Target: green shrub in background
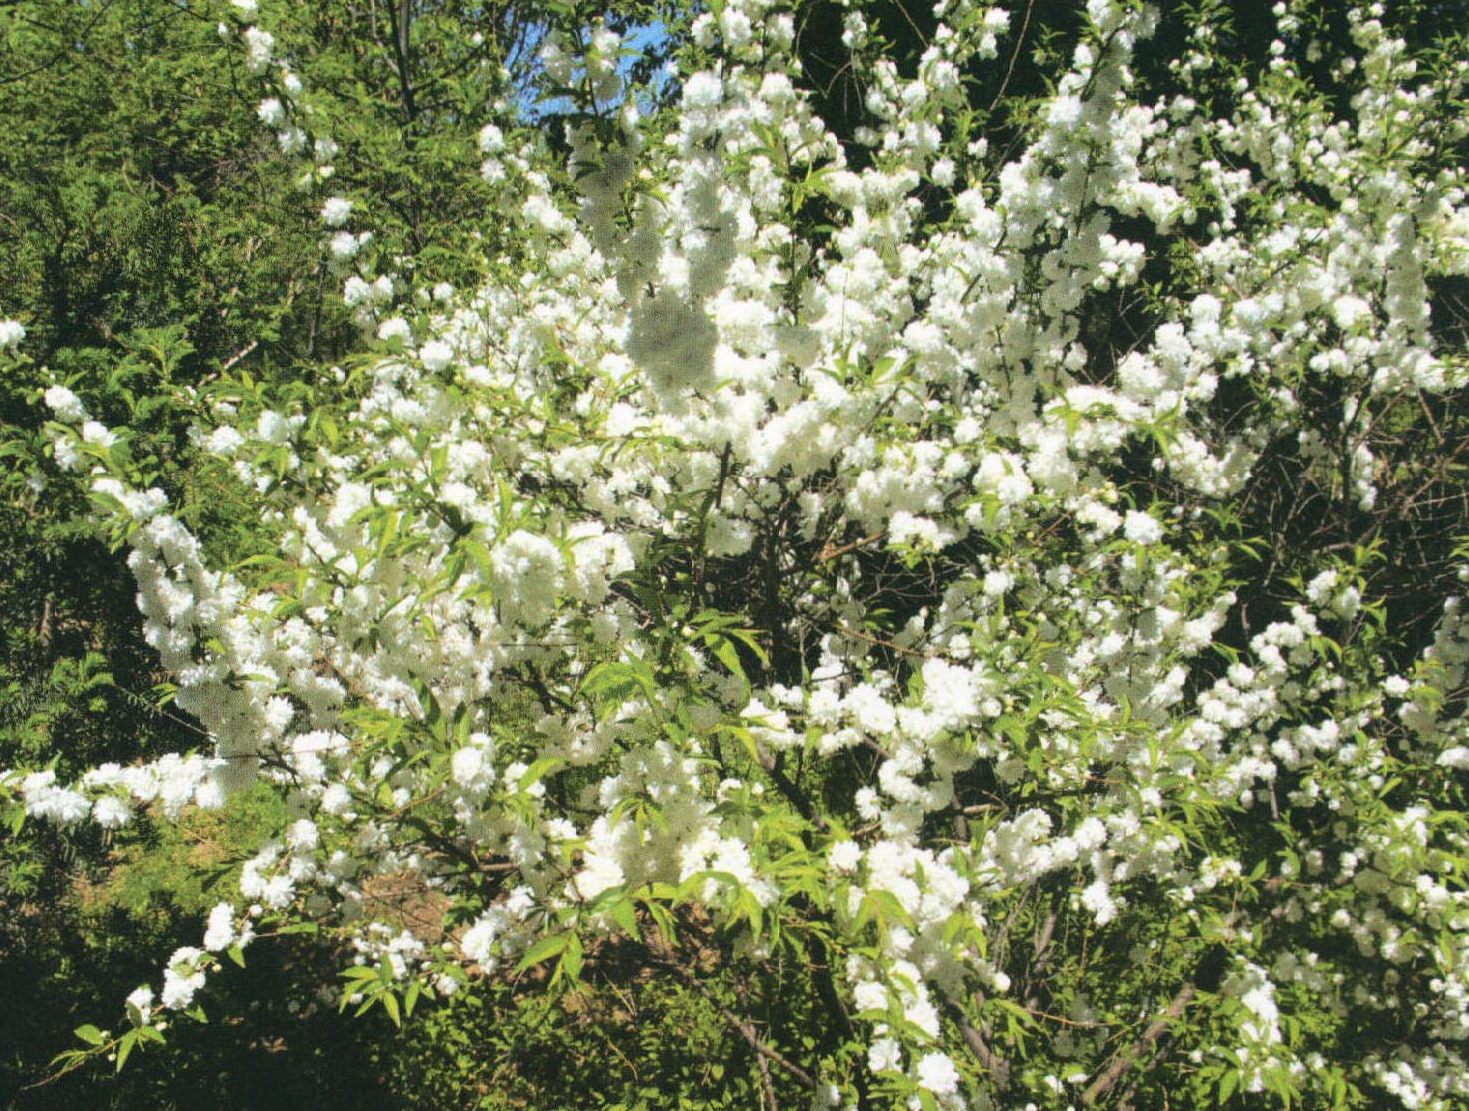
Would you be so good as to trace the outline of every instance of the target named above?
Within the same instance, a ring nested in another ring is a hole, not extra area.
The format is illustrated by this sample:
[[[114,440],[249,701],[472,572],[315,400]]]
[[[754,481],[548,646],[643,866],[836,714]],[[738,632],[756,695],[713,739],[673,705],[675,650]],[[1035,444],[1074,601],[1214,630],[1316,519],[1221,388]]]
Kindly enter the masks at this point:
[[[232,47],[217,36],[215,4],[123,0],[105,3],[39,0],[0,8],[0,104],[8,121],[0,138],[0,314],[26,322],[25,358],[0,379],[0,611],[0,763],[53,764],[63,776],[108,759],[122,763],[203,743],[195,722],[159,704],[157,661],[142,639],[132,574],[84,522],[89,508],[72,486],[56,482],[39,437],[39,388],[54,377],[71,383],[103,416],[138,429],[138,460],[188,509],[186,514],[214,551],[232,558],[252,550],[260,518],[252,500],[225,469],[197,458],[186,435],[197,414],[188,391],[229,367],[284,382],[310,360],[343,356],[359,343],[325,261],[312,200],[298,189],[295,168],[258,124],[259,91]],[[235,1083],[221,1089],[210,1074],[172,1063],[146,1083],[94,1090],[91,1080],[35,1089],[59,1043],[107,997],[134,985],[144,970],[127,956],[130,940],[177,946],[195,930],[203,895],[180,835],[158,826],[147,836],[58,838],[32,828],[0,845],[0,969],[9,997],[28,1000],[27,1021],[0,1023],[0,1100],[19,1106],[246,1106],[260,1061],[237,1061]],[[274,1107],[282,1069],[274,1068],[252,1102]],[[212,1035],[222,1045],[239,1041],[239,1032],[220,1030]],[[308,1066],[297,1083],[319,1089]],[[442,160],[435,175],[450,184]]]
[[[193,451],[186,432],[200,412],[191,392],[225,373],[311,391],[324,361],[344,359],[362,345],[323,245],[316,200],[257,116],[263,88],[216,29],[220,6],[209,2],[34,0],[0,7],[0,104],[8,120],[0,139],[0,316],[25,321],[25,357],[0,377],[0,701],[0,765],[52,765],[66,778],[99,761],[131,761],[204,743],[195,722],[165,705],[154,653],[143,643],[132,574],[86,522],[90,507],[71,484],[57,482],[39,434],[39,391],[56,378],[71,384],[103,420],[136,429],[138,461],[184,506],[184,517],[223,562],[254,552],[261,541],[257,502],[223,466]],[[446,1067],[431,1047],[324,1006],[303,1017],[286,1003],[334,983],[336,967],[301,939],[251,969],[275,985],[259,998],[232,1000],[227,1021],[188,1031],[150,1066],[102,1083],[90,1073],[43,1084],[48,1063],[98,1007],[147,977],[136,954],[192,940],[200,916],[234,880],[279,801],[260,793],[178,826],[149,824],[116,836],[61,836],[30,826],[0,842],[0,972],[10,997],[27,1000],[26,1021],[0,1023],[0,1107],[277,1107],[292,1099],[333,1107],[417,1106],[401,1084],[344,1081],[384,1055],[429,1055],[413,1074]],[[379,196],[373,258],[421,257],[443,280],[462,276],[501,228],[489,206],[473,136],[486,121],[520,111],[515,93],[497,77],[496,59],[517,53],[524,74],[529,10],[449,3],[410,6],[410,85],[421,88],[410,109],[396,75],[398,10],[338,2],[285,7],[286,28],[315,76],[316,103],[341,137],[338,184]]]

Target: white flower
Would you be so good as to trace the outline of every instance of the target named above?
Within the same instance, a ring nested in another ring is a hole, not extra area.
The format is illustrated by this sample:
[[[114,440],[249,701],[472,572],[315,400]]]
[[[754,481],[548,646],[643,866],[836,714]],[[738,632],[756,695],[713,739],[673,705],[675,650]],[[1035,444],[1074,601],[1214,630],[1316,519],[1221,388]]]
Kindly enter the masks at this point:
[[[116,442],[116,435],[98,421],[85,421],[81,430],[83,440],[89,443],[96,443],[108,448]]]
[[[383,322],[379,327],[377,334],[379,339],[392,343],[408,344],[412,338],[411,329],[406,320],[401,317],[393,317]]]
[[[720,18],[720,29],[728,48],[736,50],[748,45],[752,36],[753,29],[749,16],[736,6],[732,5],[725,8]]]
[[[957,1091],[959,1079],[958,1073],[952,1061],[947,1055],[940,1052],[929,1052],[917,1063],[916,1078],[919,1085],[937,1095],[947,1095]]]
[[[1371,315],[1372,310],[1370,304],[1362,298],[1354,295],[1342,295],[1334,301],[1331,308],[1332,316],[1338,327],[1345,331],[1350,329],[1361,320]]]
[[[25,338],[26,330],[17,320],[0,320],[0,349],[12,348],[21,343]]]
[[[265,905],[274,909],[281,909],[289,904],[294,894],[293,888],[289,877],[282,874],[277,874],[266,881],[261,892],[261,900]]]
[[[155,995],[151,987],[145,984],[138,987],[126,997],[126,1002],[138,1010],[146,1022],[149,1015],[155,999]]]
[[[338,815],[344,814],[349,808],[352,801],[349,789],[344,784],[337,782],[329,785],[321,795],[321,807],[327,814]]]
[[[258,9],[257,0],[231,0],[232,6],[240,13],[241,17],[247,20],[251,20],[255,19],[258,13]]]
[[[440,340],[433,340],[421,346],[418,353],[420,360],[428,370],[436,372],[441,370],[448,366],[453,359],[454,353],[450,345]]]
[[[286,840],[292,849],[298,852],[308,852],[317,848],[320,842],[320,836],[318,828],[310,819],[302,818],[293,823],[287,832]]]
[[[896,1040],[884,1037],[876,1040],[869,1046],[868,1061],[869,1069],[874,1072],[900,1069],[902,1065],[902,1048]]]
[[[165,972],[161,1003],[165,1008],[177,1010],[188,1006],[198,989],[203,986],[204,977],[199,974],[184,977],[170,969]]]
[[[233,907],[227,903],[219,903],[212,909],[208,918],[207,927],[203,940],[204,949],[214,952],[222,951],[234,943],[235,937]]]
[[[620,865],[609,857],[593,852],[586,853],[583,869],[573,879],[573,884],[582,899],[591,900],[604,891],[625,883],[625,875]]]
[[[132,819],[132,809],[126,801],[114,795],[104,795],[95,800],[92,807],[92,816],[97,825],[105,829],[118,828],[125,825]]]
[[[887,990],[883,985],[875,981],[868,980],[857,984],[854,990],[854,1000],[859,1012],[874,1011],[886,1011],[889,1003]]]
[[[1126,539],[1135,543],[1150,544],[1158,542],[1162,537],[1162,527],[1149,513],[1133,510],[1126,513],[1123,526]]]
[[[351,216],[353,204],[350,200],[339,196],[334,196],[328,198],[323,204],[321,211],[321,218],[326,225],[333,228],[343,226]]]
[[[471,746],[462,748],[455,752],[451,762],[451,773],[455,782],[465,787],[470,787],[481,778],[486,769],[483,752],[480,748]]]
[[[492,947],[499,928],[499,921],[494,917],[487,915],[479,920],[465,932],[460,942],[461,949],[470,960],[482,966],[491,966],[493,961]]]
[[[504,150],[505,146],[504,135],[500,128],[493,124],[486,124],[479,133],[478,140],[480,150],[486,154],[495,154]]]
[[[285,119],[285,109],[278,98],[267,98],[261,101],[257,109],[257,114],[260,120],[268,126],[275,127],[283,123]]]
[[[161,1002],[164,1007],[170,1009],[181,1009],[188,1006],[199,989],[203,987],[205,980],[204,972],[198,967],[203,954],[202,950],[192,947],[181,947],[175,951],[169,961],[164,980]]]
[[[48,388],[44,396],[46,403],[56,414],[59,419],[72,423],[79,423],[85,420],[87,416],[86,411],[79,399],[70,389],[60,385],[54,385]]]
[[[718,108],[723,98],[723,82],[716,74],[706,71],[702,71],[691,76],[684,85],[683,94],[685,106],[696,111],[705,111]]]
[[[1067,128],[1074,127],[1080,119],[1084,105],[1076,96],[1058,96],[1050,105],[1047,112],[1048,120],[1052,125],[1058,128]]]
[[[368,283],[358,276],[354,275],[345,280],[343,291],[343,299],[350,308],[371,300],[372,296],[372,290]]]
[[[82,821],[88,814],[91,809],[90,799],[75,790],[63,789],[56,792],[52,797],[52,817],[58,824],[69,825]]]
[[[339,262],[348,262],[358,254],[360,246],[358,238],[350,232],[344,231],[339,231],[330,239],[329,248],[334,259]]]
[[[275,41],[270,33],[253,26],[243,31],[247,46],[247,67],[254,74],[262,74],[271,63]]]
[[[860,847],[853,840],[842,840],[832,845],[829,852],[829,859],[832,867],[842,872],[852,873],[861,862],[862,854]]]
[[[1320,606],[1326,604],[1330,593],[1335,588],[1339,576],[1335,570],[1326,570],[1314,577],[1307,586],[1306,593],[1309,600],[1314,604]]]

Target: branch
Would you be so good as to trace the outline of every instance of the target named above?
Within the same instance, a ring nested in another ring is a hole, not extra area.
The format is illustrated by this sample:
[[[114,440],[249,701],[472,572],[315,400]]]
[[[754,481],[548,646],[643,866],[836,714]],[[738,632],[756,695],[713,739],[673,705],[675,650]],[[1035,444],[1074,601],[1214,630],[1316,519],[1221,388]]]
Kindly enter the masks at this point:
[[[782,795],[797,811],[801,817],[823,831],[829,829],[829,824],[815,809],[808,798],[783,770],[781,758],[782,753],[773,757],[759,742],[754,741],[754,752],[760,765],[768,774]]]
[[[835,545],[828,543],[823,547],[817,557],[820,561],[829,561],[878,541],[884,537],[885,533],[881,531],[842,545]]]
[[[992,1077],[996,1089],[1001,1092],[1009,1087],[1009,1062],[990,1048],[985,1040],[986,1031],[982,1032],[969,1022],[962,1007],[946,993],[941,993],[940,997],[948,1006],[970,1050],[981,1065]]]
[[[403,97],[407,123],[411,124],[417,117],[414,94],[409,75],[409,27],[411,20],[411,14],[409,10],[409,0],[399,0],[395,17],[395,21],[393,45],[396,58],[396,68]]]
[[[260,341],[257,339],[252,341],[243,348],[233,354],[221,365],[220,372],[224,372],[229,370],[243,359],[252,353],[259,345]]]
[[[760,1040],[752,1024],[736,1015],[714,996],[702,982],[673,960],[660,958],[653,954],[655,959],[673,970],[678,977],[703,995],[733,1029],[737,1031],[757,1054],[763,1074],[762,1081],[772,1109],[776,1107],[774,1093],[765,1060],[772,1061],[810,1090],[815,1090],[817,1085],[813,1077],[803,1069]]]
[[[1162,1014],[1149,1025],[1137,1043],[1128,1050],[1116,1057],[1113,1062],[1084,1092],[1081,1103],[1090,1107],[1117,1082],[1120,1077],[1136,1064],[1151,1047],[1182,1014],[1197,991],[1195,984],[1187,983],[1178,991]]]
[[[993,112],[1003,95],[1011,79],[1028,27],[1034,7],[1034,0],[1029,0],[1022,25],[1016,39],[1006,72],[999,88],[987,111]]]

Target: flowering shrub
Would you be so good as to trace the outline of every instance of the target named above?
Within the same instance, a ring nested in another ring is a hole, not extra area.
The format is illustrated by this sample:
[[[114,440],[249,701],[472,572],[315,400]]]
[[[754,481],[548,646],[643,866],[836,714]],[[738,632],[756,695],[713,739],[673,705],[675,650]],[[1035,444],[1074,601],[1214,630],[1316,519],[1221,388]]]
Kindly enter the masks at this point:
[[[945,2],[913,72],[904,72],[854,4],[842,28],[869,122],[840,137],[813,113],[797,59],[797,17],[761,0],[734,0],[693,20],[676,112],[642,119],[615,71],[620,41],[607,27],[555,29],[542,55],[548,80],[579,101],[563,173],[526,139],[489,125],[481,143],[524,257],[488,259],[479,289],[400,301],[401,282],[354,273],[345,292],[383,347],[288,408],[241,384],[216,390],[196,438],[260,495],[279,545],[229,569],[207,566],[198,543],[130,462],[127,430],[102,427],[66,386],[51,388],[56,462],[86,480],[104,528],[129,550],[152,645],[214,749],[60,782],[43,770],[4,779],[31,817],[121,826],[143,805],[173,814],[265,777],[290,799],[291,817],[187,947],[128,1000],[125,1032],[84,1031],[99,1053],[151,1041],[258,937],[314,923],[351,945],[343,1003],[401,1015],[474,979],[541,967],[553,989],[591,976],[611,946],[630,945],[669,977],[697,981],[696,951],[753,974],[787,958],[802,965],[820,1027],[804,1045],[773,1044],[734,1009],[723,1013],[756,1053],[765,1101],[799,1087],[817,1107],[1080,1106],[1188,1089],[1198,1101],[1269,1092],[1277,1101],[1451,1108],[1469,1096],[1469,896],[1465,892],[1464,556],[1452,503],[1466,373],[1462,348],[1432,324],[1434,289],[1469,270],[1469,221],[1462,170],[1464,63],[1415,59],[1372,9],[1353,10],[1331,97],[1313,90],[1311,4],[1278,4],[1272,60],[1251,82],[1233,77],[1208,19],[1167,66],[1148,53],[1160,14],[1146,5],[1095,0],[1051,95],[1016,108],[1008,150],[976,133],[968,76],[1002,64],[1013,14],[981,3]],[[373,878],[409,873],[440,896],[446,930],[434,941],[376,919],[363,892]],[[329,141],[276,97],[259,114],[308,157]],[[334,195],[320,209],[337,261],[350,262],[354,203]],[[241,38],[257,72],[275,66],[270,33],[249,25]],[[1434,472],[1413,440],[1439,435]]]

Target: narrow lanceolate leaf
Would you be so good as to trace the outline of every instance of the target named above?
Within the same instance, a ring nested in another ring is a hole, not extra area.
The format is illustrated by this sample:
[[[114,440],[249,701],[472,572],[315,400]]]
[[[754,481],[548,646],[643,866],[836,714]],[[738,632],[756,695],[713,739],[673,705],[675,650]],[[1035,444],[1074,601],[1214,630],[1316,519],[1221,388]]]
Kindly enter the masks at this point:
[[[568,944],[568,935],[560,934],[540,939],[528,949],[517,966],[516,971],[521,972],[535,965],[543,962],[563,952]]]

